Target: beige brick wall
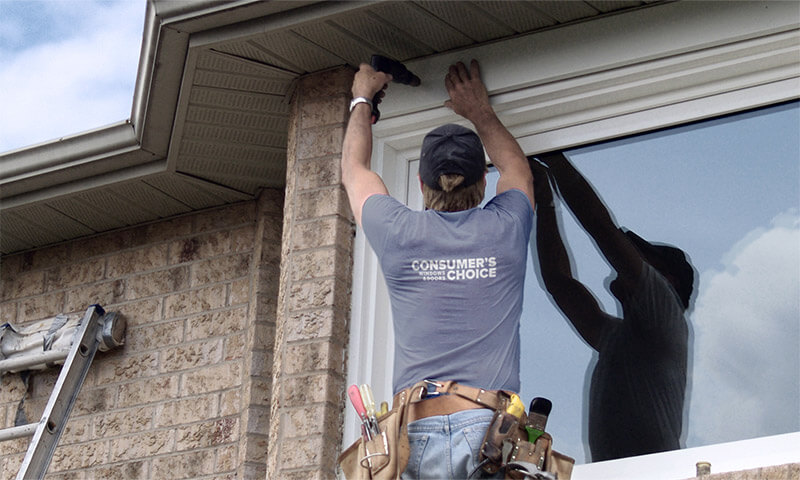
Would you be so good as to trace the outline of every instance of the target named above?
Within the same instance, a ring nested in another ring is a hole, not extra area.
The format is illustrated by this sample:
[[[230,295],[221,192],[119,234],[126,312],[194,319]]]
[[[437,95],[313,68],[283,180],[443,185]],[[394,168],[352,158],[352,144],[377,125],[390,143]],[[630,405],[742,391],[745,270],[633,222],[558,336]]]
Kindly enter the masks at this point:
[[[0,321],[19,325],[65,313],[82,313],[95,302],[124,316],[128,324],[125,346],[117,350],[96,355],[49,470],[48,478],[194,478],[212,475],[216,478],[264,478],[268,413],[279,266],[283,191],[267,191],[256,201],[237,204],[0,259]],[[38,421],[59,371],[53,369],[30,375],[27,389],[20,374],[4,375],[0,381],[0,427],[11,427],[20,410],[30,423]],[[0,479],[15,478],[29,439],[0,443]]]

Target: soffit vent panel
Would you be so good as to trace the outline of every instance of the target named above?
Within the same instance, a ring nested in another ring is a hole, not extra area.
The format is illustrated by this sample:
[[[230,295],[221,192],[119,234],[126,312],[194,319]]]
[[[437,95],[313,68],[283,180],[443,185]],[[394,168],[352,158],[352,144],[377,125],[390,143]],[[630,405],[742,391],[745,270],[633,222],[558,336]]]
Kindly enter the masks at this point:
[[[416,2],[432,14],[472,39],[472,43],[481,43],[515,34],[514,29],[504,24],[490,16],[486,16],[485,11],[476,6],[472,2],[464,4],[452,5],[448,2],[434,1]]]
[[[282,70],[225,52],[206,50],[199,54],[185,112],[180,140],[175,156],[175,171],[189,177],[249,195],[255,195],[260,187],[281,187],[285,182],[285,167],[289,106],[286,96],[295,75]]]
[[[465,46],[471,44],[471,39],[444,21],[436,17],[431,17],[429,12],[414,2],[406,2],[402,3],[382,3],[372,9],[372,13],[384,23],[393,25],[398,29],[427,46],[432,51],[441,52]]]
[[[205,51],[198,56],[198,63],[193,78],[193,86],[205,86],[283,96],[288,92],[288,88],[295,76],[294,74],[264,65],[255,62],[251,59],[225,55],[215,51]]]
[[[238,192],[219,186],[181,175],[173,174],[171,175],[162,175],[148,178],[146,183],[175,198],[179,198],[193,210],[199,210],[244,200],[248,197]]]
[[[194,140],[229,142],[256,145],[283,149],[287,141],[287,135],[286,131],[279,131],[268,129],[248,129],[248,127],[237,126],[233,123],[226,126],[216,125],[210,125],[198,123],[186,123],[184,134],[187,142]],[[273,122],[264,122],[265,125],[273,126]]]
[[[139,181],[122,184],[113,189],[113,193],[126,202],[140,208],[142,208],[161,218],[163,218],[188,212],[191,210],[186,204],[175,198],[150,185],[143,181]]]
[[[270,76],[289,81],[295,76],[294,73],[283,70],[270,65],[257,62],[248,57],[232,55],[217,48],[200,50],[195,67],[199,70],[215,70],[239,75],[246,75],[259,77]]]
[[[269,111],[256,113],[248,111],[220,109],[198,106],[189,106],[185,120],[190,124],[199,126],[224,128],[239,128],[257,132],[268,133],[286,136],[287,126],[288,115],[282,112],[276,112],[271,115]]]
[[[48,244],[92,234],[93,230],[77,221],[43,204],[23,207],[3,213],[2,229],[26,244],[39,245],[44,241]]]
[[[190,104],[200,106],[230,110],[255,112],[259,113],[282,114],[287,118],[289,113],[289,105],[284,95],[270,94],[265,94],[254,92],[233,91],[220,88],[218,86],[206,87],[198,85],[193,88],[190,97]]]
[[[39,240],[35,238],[35,243],[32,241],[25,241],[18,237],[11,231],[3,226],[2,236],[0,234],[0,254],[7,254],[32,248],[39,245]],[[7,219],[3,219],[3,223],[5,223]],[[13,227],[18,229],[18,226]]]
[[[592,17],[597,15],[601,12],[586,2],[574,1],[567,2],[559,1],[546,1],[544,2],[520,2],[520,8],[532,10],[536,12],[540,15],[543,13],[560,24],[570,22],[579,19]],[[515,13],[520,16],[515,18],[525,18],[531,15],[517,10],[516,12],[512,9],[507,9],[506,12],[513,15]],[[515,17],[507,16],[503,18],[510,20]],[[506,2],[494,2],[492,3],[505,4]],[[515,4],[518,2],[508,2],[510,4]]]
[[[554,11],[554,5],[542,4],[540,10],[532,5],[541,5],[524,2],[491,1],[493,2],[477,2],[477,7],[482,10],[484,16],[496,19],[501,23],[511,29],[516,33],[526,32],[551,26],[570,19],[598,13],[596,11],[588,7],[582,2],[565,2],[583,6],[585,9],[583,13],[574,12],[574,16],[560,15]],[[573,7],[567,7],[573,10]]]
[[[369,45],[382,46],[381,50],[393,58],[404,59],[421,57],[435,53],[434,49],[409,35],[394,24],[381,21],[369,12],[359,11],[336,20],[337,24],[344,30],[361,39]],[[386,38],[392,38],[393,42],[385,42]]]
[[[100,232],[137,223],[142,218],[154,219],[167,217],[191,211],[192,207],[142,180],[139,180],[85,192],[81,194],[48,201],[47,205],[66,216],[72,218],[96,232]]]
[[[157,205],[147,203],[143,204],[137,203],[134,199],[121,196],[117,193],[117,187],[99,189],[81,193],[76,197],[81,201],[94,206],[94,214],[107,218],[108,222],[103,231],[137,224],[159,218]]]
[[[70,196],[64,198],[53,200],[46,203],[53,208],[91,228],[93,232],[99,232],[124,226],[124,222],[114,213],[91,203],[85,196]]]
[[[216,87],[222,89],[238,90],[242,91],[263,93],[284,96],[288,91],[290,81],[279,79],[260,76],[238,75],[232,72],[227,72],[203,70],[198,70],[194,75],[195,85]]]
[[[259,169],[242,167],[241,166],[223,173],[212,173],[208,174],[198,173],[193,174],[194,178],[207,182],[223,185],[228,189],[234,190],[250,198],[263,188],[282,188],[285,182],[281,179],[270,182],[259,180],[248,180],[248,177],[252,179],[259,175],[263,175],[263,171]],[[277,171],[275,177],[282,178],[285,174],[285,170],[281,175]],[[251,177],[246,176],[247,173],[252,173]]]
[[[266,34],[251,40],[236,42],[214,48],[221,51],[285,70],[297,74],[302,74],[325,69],[331,66],[343,63],[342,58],[299,35],[289,31]]]
[[[206,162],[210,166],[216,163],[222,169],[226,169],[232,163],[257,166],[275,158],[285,156],[285,151],[281,149],[236,143],[198,141],[185,141],[181,148],[181,156],[187,160],[185,165],[194,165],[201,161]]]
[[[210,158],[198,157],[190,157],[186,164],[191,165],[191,169],[181,170],[182,173],[206,179],[241,192],[254,195],[260,186],[269,187],[282,187],[285,183],[285,162],[281,161],[285,158],[285,152],[258,152],[239,149],[249,158],[249,162],[242,161],[242,158],[235,162],[224,156]],[[231,155],[232,150],[228,150],[224,155]]]
[[[601,0],[599,1],[590,1],[586,3],[600,12],[604,13],[641,6],[643,4],[650,3],[654,0],[637,1],[613,0]]]
[[[346,63],[354,66],[369,60],[371,55],[376,53],[375,48],[366,44],[360,39],[351,35],[333,22],[325,22],[312,25],[299,27],[293,30],[299,35],[331,51],[337,52],[342,58],[337,63],[332,62],[329,66],[333,66]]]

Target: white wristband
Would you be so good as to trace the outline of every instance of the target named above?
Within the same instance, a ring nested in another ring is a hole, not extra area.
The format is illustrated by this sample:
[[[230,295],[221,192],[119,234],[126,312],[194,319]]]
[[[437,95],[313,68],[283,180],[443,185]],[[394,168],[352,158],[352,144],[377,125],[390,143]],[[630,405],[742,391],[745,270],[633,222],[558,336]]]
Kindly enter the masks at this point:
[[[351,100],[350,107],[349,111],[352,112],[356,105],[360,104],[361,103],[365,103],[369,105],[371,111],[373,107],[373,105],[372,100],[365,97],[356,97]]]

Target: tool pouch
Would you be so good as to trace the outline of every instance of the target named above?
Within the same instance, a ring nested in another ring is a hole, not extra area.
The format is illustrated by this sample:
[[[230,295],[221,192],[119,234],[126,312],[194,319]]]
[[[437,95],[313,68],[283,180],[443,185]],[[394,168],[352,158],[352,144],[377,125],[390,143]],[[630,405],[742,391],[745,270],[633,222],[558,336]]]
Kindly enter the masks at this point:
[[[553,440],[550,434],[544,433],[533,443],[527,441],[527,433],[516,417],[505,412],[496,411],[492,421],[486,433],[481,449],[480,460],[487,461],[482,468],[486,473],[493,474],[501,469],[505,469],[505,478],[514,480],[533,479],[548,479],[569,480],[574,463],[573,459],[552,449]]]
[[[480,461],[488,460],[482,469],[488,473],[495,474],[506,462],[503,453],[504,445],[514,441],[518,435],[519,423],[519,419],[511,414],[498,410],[496,410],[484,437],[480,452]]]
[[[575,460],[552,449],[553,440],[550,434],[544,433],[533,443],[518,437],[514,443],[507,443],[506,451],[506,470],[505,479],[521,480],[530,478],[555,478],[559,480],[569,480]],[[541,472],[541,477],[535,475]],[[521,468],[515,468],[518,464]]]
[[[392,410],[383,416],[378,417],[378,422],[381,433],[368,441],[362,437],[355,442],[342,452],[338,459],[339,466],[347,480],[382,480],[397,479],[405,470],[408,463],[410,451],[407,428],[407,409],[411,392],[416,386],[405,391],[397,405],[393,405]]]

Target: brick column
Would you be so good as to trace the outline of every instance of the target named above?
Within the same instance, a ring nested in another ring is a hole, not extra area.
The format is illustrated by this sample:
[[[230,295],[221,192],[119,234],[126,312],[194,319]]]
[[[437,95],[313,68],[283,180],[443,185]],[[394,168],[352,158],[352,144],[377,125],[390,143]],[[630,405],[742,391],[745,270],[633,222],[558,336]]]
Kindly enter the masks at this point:
[[[350,310],[354,226],[344,190],[340,184],[340,157],[353,73],[352,69],[343,67],[300,79],[293,101],[290,120],[280,283],[273,366],[273,393],[271,402],[267,478],[295,479],[333,478],[342,435],[346,367],[345,358]]]

